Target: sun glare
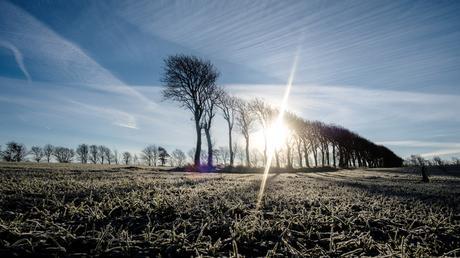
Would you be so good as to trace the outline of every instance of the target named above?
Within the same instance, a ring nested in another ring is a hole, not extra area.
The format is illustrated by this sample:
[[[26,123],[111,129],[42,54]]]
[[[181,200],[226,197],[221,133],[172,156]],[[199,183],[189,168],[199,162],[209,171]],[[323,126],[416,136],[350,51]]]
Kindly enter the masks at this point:
[[[275,122],[271,128],[272,136],[269,140],[271,143],[271,147],[269,144],[267,159],[265,166],[257,201],[256,206],[256,210],[260,210],[259,209],[261,205],[266,183],[271,164],[272,159],[274,155],[276,144],[282,144],[288,135],[288,131],[286,127],[283,122],[284,113],[287,108],[288,100],[290,93],[297,66],[298,58],[300,50],[300,47],[299,47],[295,56],[284,94],[282,100],[282,102],[278,116]]]
[[[285,143],[289,135],[289,130],[285,124],[281,121],[281,122],[276,121],[278,122],[273,123],[271,127],[269,128],[268,129],[268,140],[267,140],[269,148],[278,149],[282,147]]]

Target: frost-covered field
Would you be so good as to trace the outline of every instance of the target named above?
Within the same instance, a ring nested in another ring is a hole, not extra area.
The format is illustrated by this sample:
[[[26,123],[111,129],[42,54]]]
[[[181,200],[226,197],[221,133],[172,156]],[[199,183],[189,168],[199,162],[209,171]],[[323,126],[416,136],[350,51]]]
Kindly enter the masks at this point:
[[[254,211],[261,175],[257,174],[213,174],[156,172],[145,168],[110,166],[11,164],[1,163],[0,171],[0,257],[9,257],[13,255],[48,256],[78,256],[82,255],[119,256],[248,256],[357,256],[361,255],[432,256],[460,256],[460,177],[433,175],[430,183],[420,183],[420,176],[398,170],[361,170],[313,173],[298,173],[276,174],[269,177],[264,205],[260,211]]]

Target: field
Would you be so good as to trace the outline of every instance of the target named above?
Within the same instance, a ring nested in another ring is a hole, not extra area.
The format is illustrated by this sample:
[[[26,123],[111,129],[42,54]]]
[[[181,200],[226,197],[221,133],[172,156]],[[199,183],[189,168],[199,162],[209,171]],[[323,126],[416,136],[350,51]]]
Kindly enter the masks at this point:
[[[151,256],[334,256],[460,256],[460,177],[444,175],[432,175],[430,183],[421,183],[419,175],[400,169],[358,170],[342,170],[334,172],[273,174],[269,177],[263,207],[258,211],[254,211],[261,178],[260,174],[239,174],[160,172],[145,167],[21,164],[0,163],[0,257],[10,257],[14,255],[39,257],[62,256]]]

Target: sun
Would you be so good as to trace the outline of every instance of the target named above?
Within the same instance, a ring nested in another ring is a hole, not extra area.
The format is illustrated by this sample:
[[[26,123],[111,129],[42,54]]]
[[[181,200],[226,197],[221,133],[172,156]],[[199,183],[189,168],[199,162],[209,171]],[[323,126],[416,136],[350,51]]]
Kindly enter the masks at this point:
[[[288,138],[290,133],[288,127],[281,121],[276,121],[268,128],[267,133],[267,142],[269,147],[274,149],[277,150],[283,146]]]

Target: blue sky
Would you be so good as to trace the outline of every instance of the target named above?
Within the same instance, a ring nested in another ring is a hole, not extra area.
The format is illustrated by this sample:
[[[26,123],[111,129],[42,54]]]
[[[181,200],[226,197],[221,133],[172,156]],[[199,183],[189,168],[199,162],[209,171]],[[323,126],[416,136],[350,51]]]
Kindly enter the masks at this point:
[[[460,2],[456,1],[125,1],[0,1],[0,143],[15,140],[31,145],[48,143],[73,147],[82,142],[101,144],[120,150],[138,151],[151,142],[172,149],[177,147],[188,151],[195,141],[191,116],[172,103],[162,101],[160,79],[164,57],[175,53],[194,54],[211,60],[221,72],[219,83],[229,91],[245,98],[264,97],[274,104],[279,103],[296,53],[300,48],[298,66],[288,107],[304,118],[342,125],[375,142],[384,144],[403,157],[413,154],[428,156],[441,155],[447,158],[460,155],[460,88]],[[214,131],[216,146],[226,146],[225,127],[218,118]]]

